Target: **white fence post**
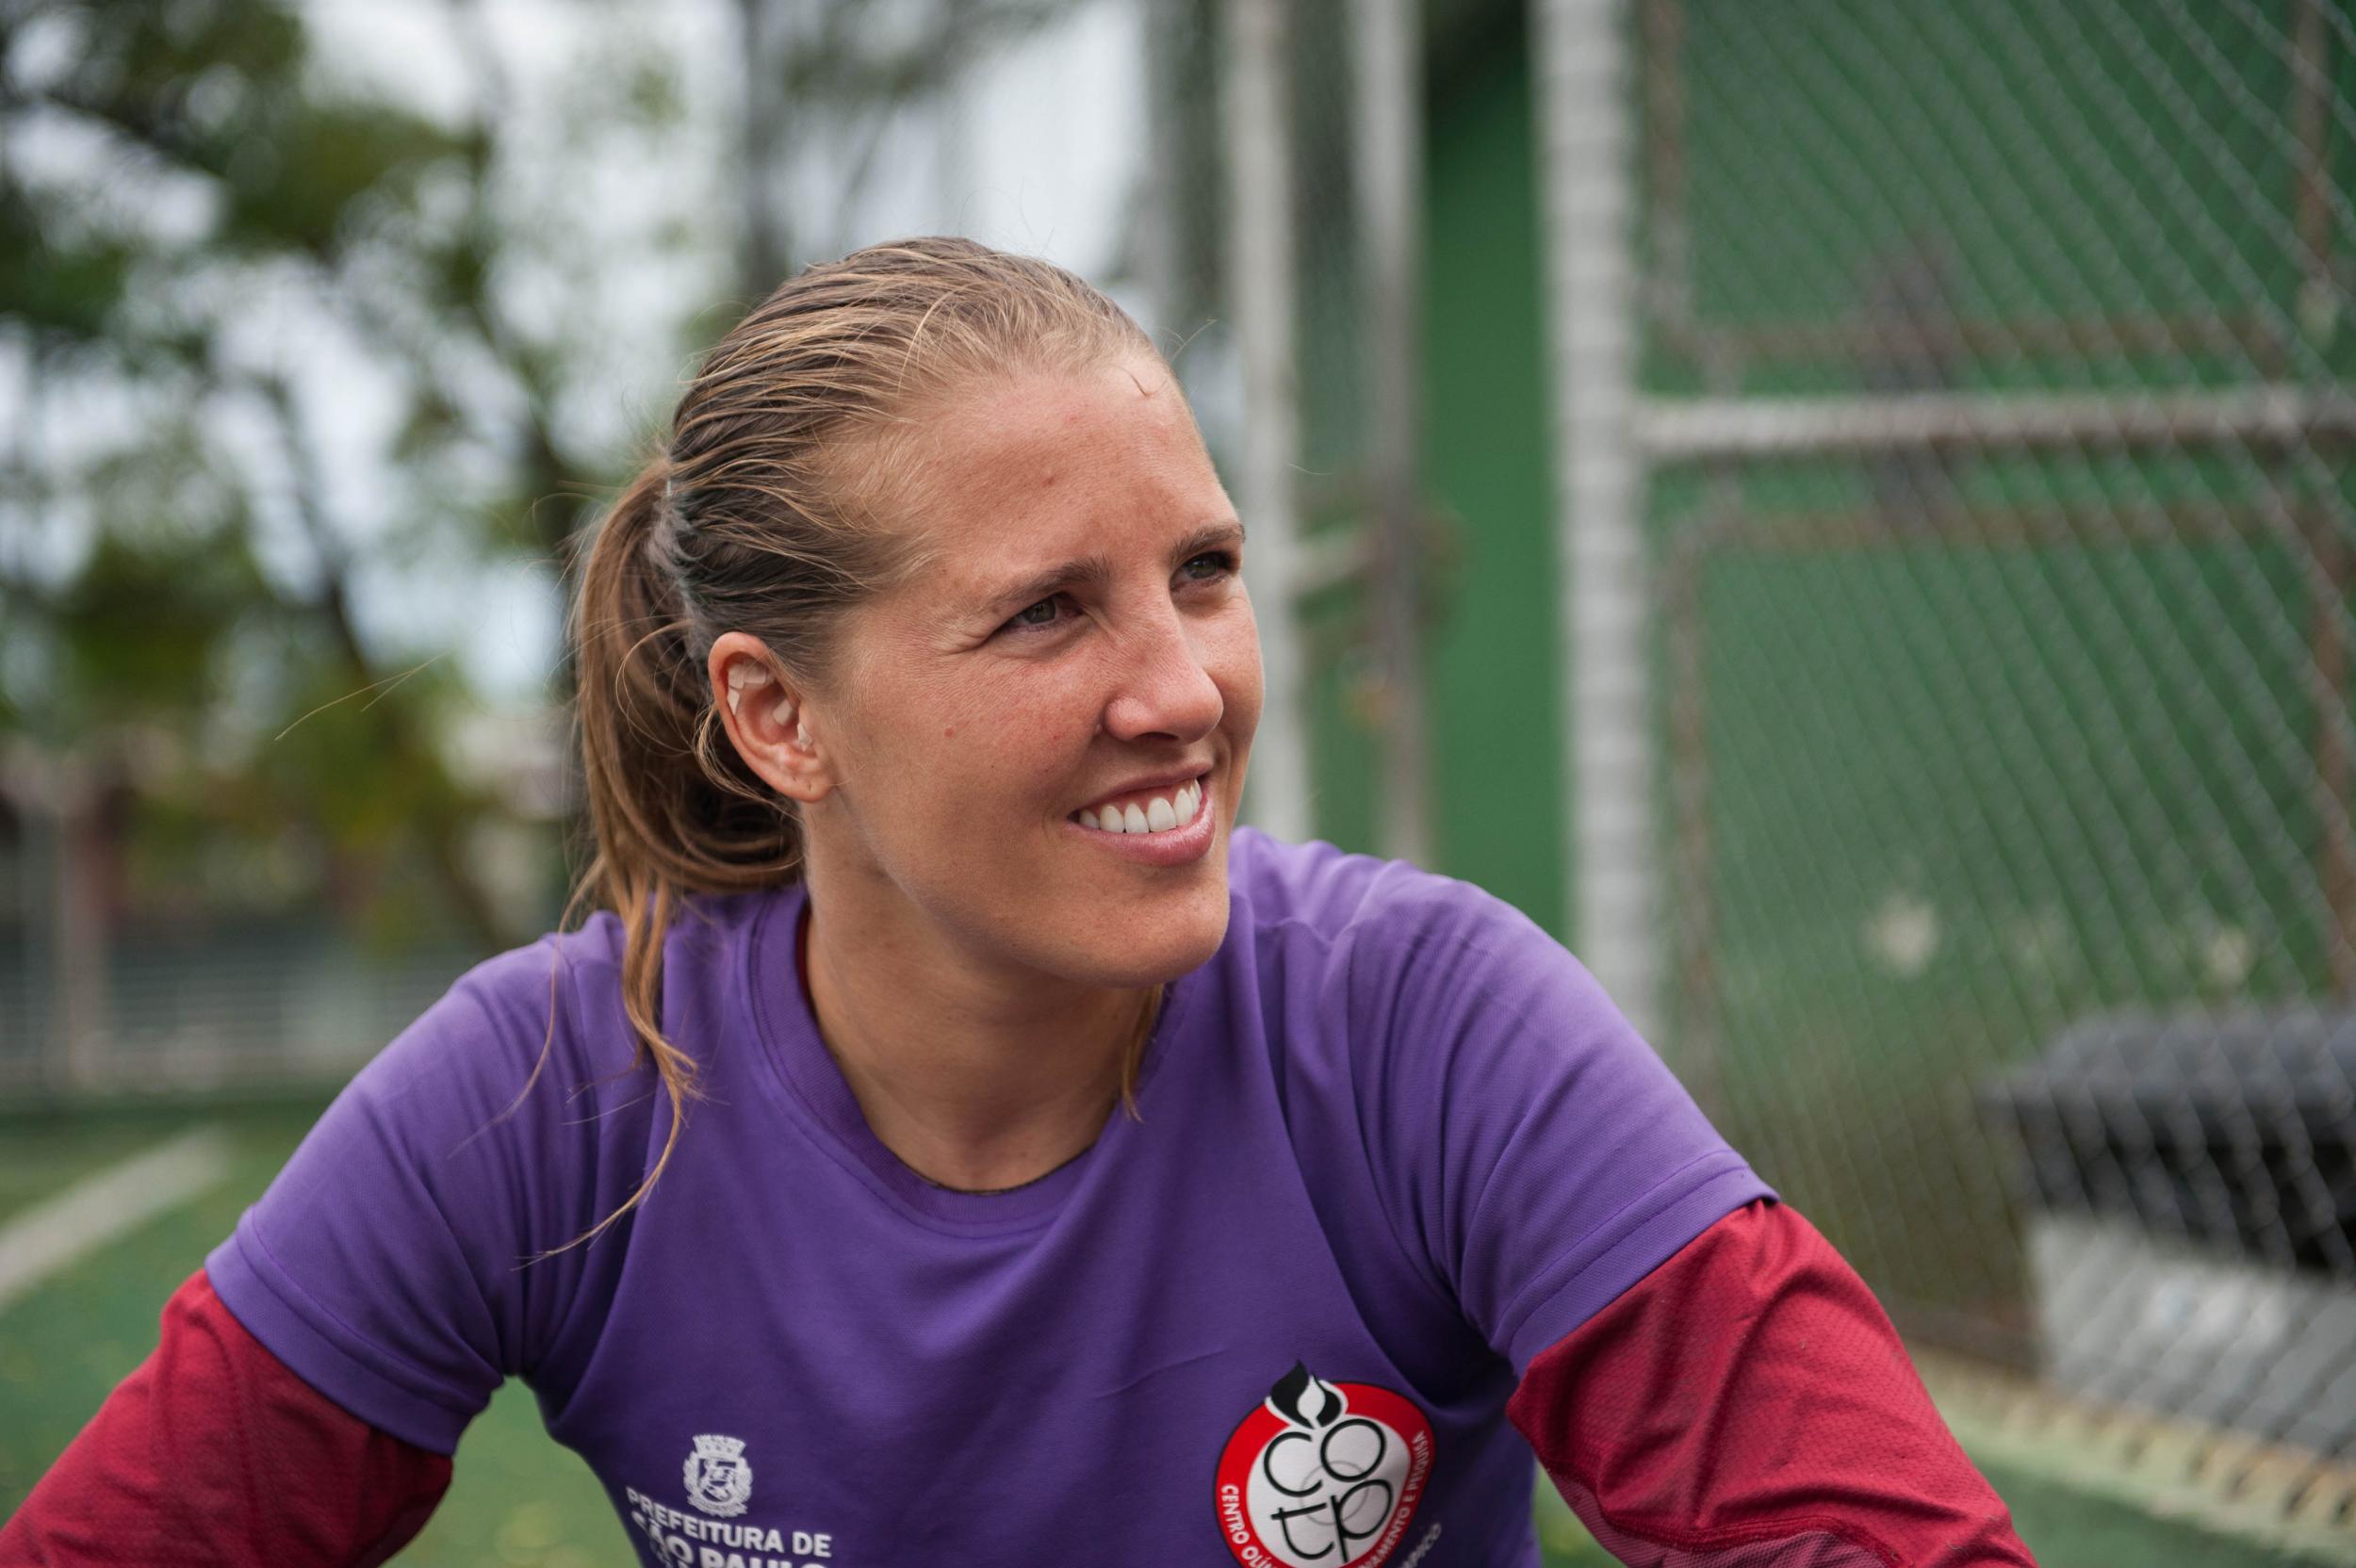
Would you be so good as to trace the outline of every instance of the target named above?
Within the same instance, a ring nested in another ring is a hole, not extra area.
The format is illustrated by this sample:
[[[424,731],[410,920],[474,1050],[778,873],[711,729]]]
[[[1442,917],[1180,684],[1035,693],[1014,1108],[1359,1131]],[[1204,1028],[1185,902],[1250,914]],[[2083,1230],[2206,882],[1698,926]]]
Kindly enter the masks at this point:
[[[1227,253],[1242,372],[1244,408],[1237,498],[1248,534],[1265,676],[1264,710],[1252,753],[1249,814],[1254,824],[1279,839],[1297,841],[1311,835],[1305,675],[1296,626],[1298,524],[1294,477],[1300,436],[1290,123],[1284,0],[1232,0],[1220,8],[1222,74],[1228,94],[1229,230]]]
[[[1562,664],[1561,735],[1571,808],[1565,874],[1572,937],[1585,963],[1640,1031],[1658,1043],[1661,1015],[1657,846],[1652,806],[1655,762],[1645,660],[1650,596],[1641,517],[1644,477],[1633,433],[1634,297],[1630,102],[1624,0],[1532,0],[1532,27],[1552,404],[1559,618]]]

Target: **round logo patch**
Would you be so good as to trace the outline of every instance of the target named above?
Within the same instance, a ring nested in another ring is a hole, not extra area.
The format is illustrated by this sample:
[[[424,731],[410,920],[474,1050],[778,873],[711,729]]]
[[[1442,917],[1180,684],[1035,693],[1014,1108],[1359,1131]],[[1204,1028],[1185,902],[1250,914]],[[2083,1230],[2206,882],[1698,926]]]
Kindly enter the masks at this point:
[[[1298,1363],[1232,1432],[1219,1458],[1215,1483],[1219,1527],[1236,1560],[1251,1568],[1373,1568],[1388,1560],[1406,1534],[1431,1472],[1434,1443],[1430,1423],[1415,1404],[1386,1388],[1356,1382],[1327,1383]]]

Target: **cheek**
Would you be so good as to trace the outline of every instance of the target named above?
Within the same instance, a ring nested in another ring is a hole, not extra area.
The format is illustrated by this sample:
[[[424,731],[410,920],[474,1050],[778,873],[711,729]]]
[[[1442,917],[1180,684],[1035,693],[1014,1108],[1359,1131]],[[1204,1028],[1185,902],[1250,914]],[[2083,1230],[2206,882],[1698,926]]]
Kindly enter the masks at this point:
[[[1234,615],[1222,618],[1217,642],[1211,651],[1212,672],[1229,704],[1231,727],[1248,727],[1256,720],[1262,706],[1263,673],[1256,624],[1248,597],[1239,596]]]
[[[1078,681],[1043,681],[1017,668],[1004,676],[982,680],[941,709],[927,733],[929,757],[919,761],[943,786],[954,780],[957,791],[1027,799],[1068,781],[1074,757],[1085,750],[1095,730],[1096,708]]]

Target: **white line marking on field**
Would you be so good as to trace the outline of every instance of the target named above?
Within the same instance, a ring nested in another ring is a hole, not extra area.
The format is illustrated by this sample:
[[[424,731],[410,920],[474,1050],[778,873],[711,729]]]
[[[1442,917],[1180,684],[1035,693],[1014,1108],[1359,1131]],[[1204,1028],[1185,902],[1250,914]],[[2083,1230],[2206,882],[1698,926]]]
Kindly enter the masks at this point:
[[[231,1141],[221,1127],[205,1124],[90,1176],[0,1225],[0,1313],[41,1282],[166,1210],[202,1195],[226,1179],[231,1169]]]

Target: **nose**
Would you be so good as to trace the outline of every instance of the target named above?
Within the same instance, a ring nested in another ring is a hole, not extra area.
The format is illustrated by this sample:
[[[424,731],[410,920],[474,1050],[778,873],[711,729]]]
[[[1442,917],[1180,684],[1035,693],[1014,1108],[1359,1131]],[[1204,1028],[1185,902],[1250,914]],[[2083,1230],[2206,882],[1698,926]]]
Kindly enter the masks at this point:
[[[1104,710],[1104,727],[1116,738],[1126,741],[1166,738],[1190,743],[1214,731],[1224,714],[1225,697],[1208,664],[1208,645],[1200,629],[1190,625],[1175,605],[1165,605],[1118,645],[1113,687]]]

